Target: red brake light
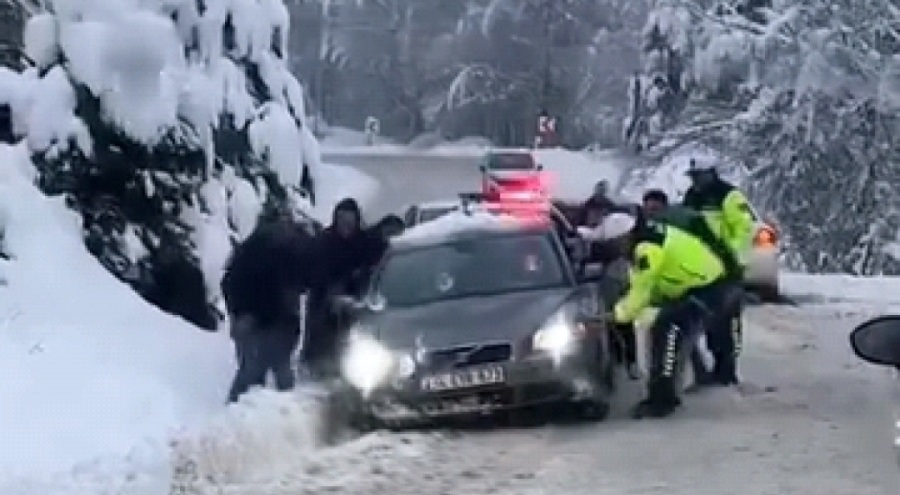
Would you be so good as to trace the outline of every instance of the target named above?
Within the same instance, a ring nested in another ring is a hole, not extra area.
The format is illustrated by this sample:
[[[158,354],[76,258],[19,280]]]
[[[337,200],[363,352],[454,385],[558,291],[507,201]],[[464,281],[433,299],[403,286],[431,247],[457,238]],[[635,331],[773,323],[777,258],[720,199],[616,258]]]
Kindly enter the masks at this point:
[[[757,230],[754,240],[754,246],[764,248],[776,248],[778,244],[778,234],[774,229],[768,226],[763,226]]]

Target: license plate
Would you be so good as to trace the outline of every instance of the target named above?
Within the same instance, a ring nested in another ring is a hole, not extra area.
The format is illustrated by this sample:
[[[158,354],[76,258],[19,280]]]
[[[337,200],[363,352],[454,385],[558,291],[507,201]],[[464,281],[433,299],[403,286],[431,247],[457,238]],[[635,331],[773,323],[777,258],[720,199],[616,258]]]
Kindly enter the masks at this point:
[[[499,366],[486,367],[472,368],[463,370],[426,376],[421,379],[421,388],[426,391],[441,391],[462,389],[505,383],[505,369]]]

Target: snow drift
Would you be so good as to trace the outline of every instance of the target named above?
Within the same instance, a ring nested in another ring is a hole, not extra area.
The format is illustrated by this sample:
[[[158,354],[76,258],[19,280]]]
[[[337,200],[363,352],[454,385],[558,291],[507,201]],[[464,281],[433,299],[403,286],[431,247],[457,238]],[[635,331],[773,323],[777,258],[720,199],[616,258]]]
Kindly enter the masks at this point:
[[[233,348],[225,335],[198,332],[186,323],[154,308],[100,266],[82,244],[79,215],[66,208],[61,198],[47,198],[30,181],[34,172],[25,146],[0,147],[0,227],[3,253],[11,259],[0,261],[0,360],[5,368],[0,380],[0,397],[16,399],[0,401],[0,424],[16,426],[0,428],[0,492],[6,495],[94,495],[100,493],[155,495],[167,493],[173,480],[185,484],[185,465],[206,482],[235,483],[249,481],[278,457],[300,462],[319,450],[317,403],[309,394],[251,393],[241,404],[225,409],[223,400],[234,366]]]
[[[13,165],[28,162],[25,149],[2,147],[0,151],[0,226],[4,233],[4,249],[11,258],[2,268],[8,284],[0,288],[0,360],[4,367],[0,386],[0,424],[7,425],[0,430],[0,478],[11,475],[32,475],[68,469],[81,462],[105,456],[125,456],[139,448],[162,449],[168,431],[182,424],[194,422],[220,408],[232,365],[230,343],[222,336],[201,333],[151,307],[102,268],[82,245],[79,219],[58,200],[45,197]],[[18,493],[12,487],[0,488],[4,494]]]

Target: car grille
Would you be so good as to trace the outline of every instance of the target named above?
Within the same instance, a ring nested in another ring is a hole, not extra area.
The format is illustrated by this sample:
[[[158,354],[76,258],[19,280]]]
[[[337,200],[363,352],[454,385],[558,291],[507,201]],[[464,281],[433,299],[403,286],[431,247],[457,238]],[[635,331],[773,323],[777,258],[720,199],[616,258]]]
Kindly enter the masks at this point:
[[[475,365],[506,361],[510,359],[512,355],[512,346],[509,344],[489,344],[487,345],[475,345],[463,346],[439,350],[429,353],[428,360],[429,367],[436,369],[458,368]]]

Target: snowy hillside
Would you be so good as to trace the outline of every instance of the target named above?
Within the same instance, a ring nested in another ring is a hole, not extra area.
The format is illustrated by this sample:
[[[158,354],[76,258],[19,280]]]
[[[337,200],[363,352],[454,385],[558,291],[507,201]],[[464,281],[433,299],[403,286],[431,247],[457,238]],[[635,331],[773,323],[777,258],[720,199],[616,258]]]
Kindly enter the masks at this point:
[[[145,1],[54,0],[48,12],[31,17],[25,30],[26,50],[38,66],[18,75],[0,67],[0,105],[9,105],[16,135],[27,143],[37,170],[36,182],[46,194],[65,196],[67,204],[81,214],[86,245],[105,267],[159,307],[211,330],[217,326],[215,311],[220,275],[232,244],[250,232],[258,216],[276,205],[288,203],[300,214],[327,221],[334,201],[352,195],[365,204],[376,190],[373,182],[354,172],[321,164],[319,146],[306,123],[303,88],[287,68],[288,15],[282,0],[236,1],[153,0]]]
[[[0,494],[16,494],[15,486],[7,486],[11,475],[38,475],[67,470],[78,463],[105,456],[124,456],[136,449],[164,449],[166,436],[172,428],[203,418],[221,407],[232,364],[230,344],[223,336],[202,333],[146,304],[126,286],[116,280],[91,257],[81,242],[79,218],[58,199],[44,197],[14,165],[28,165],[27,149],[2,147],[0,153],[0,213],[4,235],[4,251],[11,259],[0,263],[0,359],[4,371],[0,379],[0,440]]]

